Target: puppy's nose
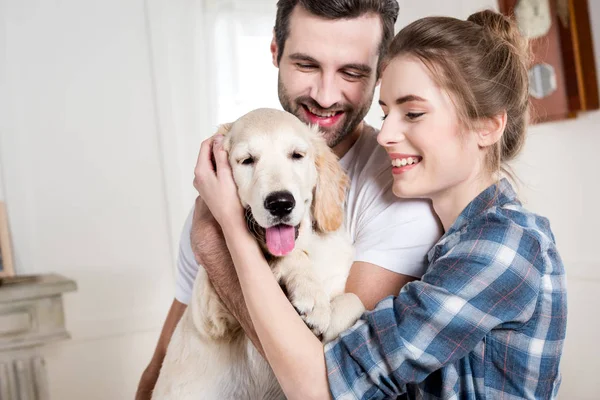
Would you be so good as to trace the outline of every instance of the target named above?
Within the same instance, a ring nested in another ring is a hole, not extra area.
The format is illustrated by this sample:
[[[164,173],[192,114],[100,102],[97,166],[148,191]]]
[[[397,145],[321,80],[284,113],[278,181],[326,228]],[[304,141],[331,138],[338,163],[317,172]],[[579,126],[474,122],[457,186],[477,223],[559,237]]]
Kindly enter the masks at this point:
[[[279,217],[283,217],[289,215],[293,209],[295,205],[295,200],[292,194],[288,191],[280,191],[278,192],[274,192],[268,195],[264,203],[264,207],[274,216]]]

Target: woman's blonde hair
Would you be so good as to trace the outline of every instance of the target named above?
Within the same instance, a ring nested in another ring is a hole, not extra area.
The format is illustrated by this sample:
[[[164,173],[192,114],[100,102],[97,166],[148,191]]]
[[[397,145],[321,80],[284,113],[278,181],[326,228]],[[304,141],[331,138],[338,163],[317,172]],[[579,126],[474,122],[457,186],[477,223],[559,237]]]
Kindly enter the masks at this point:
[[[486,165],[492,173],[503,171],[511,175],[505,163],[513,159],[520,151],[524,143],[529,110],[528,67],[531,59],[527,41],[519,32],[518,28],[513,20],[494,11],[486,10],[471,15],[466,21],[448,17],[429,17],[418,20],[407,26],[398,33],[390,45],[383,67],[394,58],[403,55],[413,56],[420,60],[429,68],[436,83],[450,94],[458,112],[459,117],[464,126],[471,128],[476,126],[477,122],[506,112],[507,118],[505,130],[501,138],[490,150],[487,156]]]

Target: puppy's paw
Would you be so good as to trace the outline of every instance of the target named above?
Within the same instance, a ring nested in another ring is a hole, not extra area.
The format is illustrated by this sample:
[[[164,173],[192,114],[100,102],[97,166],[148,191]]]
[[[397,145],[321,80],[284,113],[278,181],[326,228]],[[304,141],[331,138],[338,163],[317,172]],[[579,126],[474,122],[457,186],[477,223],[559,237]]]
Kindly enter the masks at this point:
[[[353,326],[355,322],[359,319],[365,311],[365,307],[359,298],[354,293],[344,293],[334,298],[331,302],[331,317],[329,326],[322,336],[322,342],[326,343],[338,337],[340,333]]]
[[[322,338],[323,334],[327,331],[330,321],[331,317],[331,310],[328,304],[326,305],[318,305],[313,308],[313,310],[305,314],[300,314],[305,323],[318,338]]]
[[[329,325],[331,317],[331,308],[328,297],[323,291],[312,289],[308,289],[308,284],[305,288],[297,287],[290,295],[291,302],[296,309],[303,320],[316,336],[321,337],[325,332]]]

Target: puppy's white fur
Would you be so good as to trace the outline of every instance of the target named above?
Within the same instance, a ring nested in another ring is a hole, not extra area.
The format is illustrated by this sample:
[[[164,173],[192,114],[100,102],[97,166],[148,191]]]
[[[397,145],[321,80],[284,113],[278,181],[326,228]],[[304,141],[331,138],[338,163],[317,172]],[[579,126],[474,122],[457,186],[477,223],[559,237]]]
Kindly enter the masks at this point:
[[[286,256],[272,259],[269,263],[277,280],[287,289],[289,299],[307,324],[327,342],[352,325],[365,309],[356,295],[343,293],[347,277],[352,261],[352,247],[343,226],[343,208],[348,181],[336,158],[320,136],[316,128],[309,128],[290,113],[270,109],[259,109],[247,114],[232,124],[225,124],[221,128],[241,203],[250,210],[258,226],[265,228],[281,223],[281,219],[270,214],[264,207],[265,198],[271,193],[284,190],[292,193],[296,205],[284,222],[289,225],[300,226],[294,250]],[[155,400],[230,399],[281,399],[285,398],[270,368],[243,333],[234,317],[228,312],[213,289],[204,270],[200,268],[194,287],[192,299],[173,335],[153,395]]]

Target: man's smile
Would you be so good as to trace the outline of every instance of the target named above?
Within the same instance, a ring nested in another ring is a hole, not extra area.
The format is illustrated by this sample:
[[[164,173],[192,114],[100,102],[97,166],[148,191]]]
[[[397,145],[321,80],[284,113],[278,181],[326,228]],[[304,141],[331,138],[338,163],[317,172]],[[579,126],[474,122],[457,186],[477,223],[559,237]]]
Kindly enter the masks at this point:
[[[322,127],[330,127],[336,124],[342,117],[346,113],[343,111],[325,111],[321,110],[302,104],[302,108],[308,120],[312,124],[316,124]]]

